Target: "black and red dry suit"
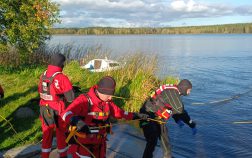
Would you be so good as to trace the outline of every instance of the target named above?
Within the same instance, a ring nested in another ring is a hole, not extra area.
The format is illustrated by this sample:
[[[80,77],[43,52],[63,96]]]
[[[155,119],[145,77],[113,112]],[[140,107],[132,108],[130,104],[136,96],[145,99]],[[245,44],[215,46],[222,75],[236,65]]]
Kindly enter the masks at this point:
[[[184,86],[184,79],[179,86],[170,84],[162,85],[155,91],[151,97],[147,99],[140,109],[140,113],[148,114],[150,118],[156,119],[160,119],[165,122],[172,116],[176,122],[179,120],[181,120],[187,124],[192,128],[196,125],[190,118],[186,111],[184,109],[184,105],[180,97],[182,95],[187,95],[186,90],[192,88],[191,84],[187,79]],[[140,126],[143,130],[146,141],[147,141],[145,149],[143,154],[143,158],[153,158],[153,153],[157,144],[158,139],[161,139],[160,143],[163,150],[163,157],[167,158],[171,158],[171,149],[169,141],[168,133],[168,129],[166,128],[165,124],[160,124],[156,122],[150,121],[144,121],[140,121]]]

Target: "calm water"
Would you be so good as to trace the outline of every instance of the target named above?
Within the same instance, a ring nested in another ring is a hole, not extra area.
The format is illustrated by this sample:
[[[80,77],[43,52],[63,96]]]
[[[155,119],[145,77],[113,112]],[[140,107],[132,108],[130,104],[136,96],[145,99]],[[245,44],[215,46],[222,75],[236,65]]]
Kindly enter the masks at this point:
[[[190,96],[183,98],[185,102],[185,107],[191,116],[198,124],[198,131],[197,135],[193,136],[190,129],[186,127],[181,128],[177,127],[173,120],[169,121],[170,138],[172,143],[174,153],[180,157],[198,158],[211,157],[236,157],[240,158],[247,157],[252,157],[252,124],[231,124],[235,121],[252,120],[252,35],[235,35],[148,35],[106,36],[54,36],[49,44],[60,44],[71,43],[75,45],[89,47],[101,45],[103,49],[109,50],[114,55],[120,55],[126,53],[142,52],[148,55],[157,54],[159,58],[159,63],[160,71],[156,73],[161,78],[167,75],[173,75],[182,78],[187,78],[191,80],[193,84],[193,89]]]

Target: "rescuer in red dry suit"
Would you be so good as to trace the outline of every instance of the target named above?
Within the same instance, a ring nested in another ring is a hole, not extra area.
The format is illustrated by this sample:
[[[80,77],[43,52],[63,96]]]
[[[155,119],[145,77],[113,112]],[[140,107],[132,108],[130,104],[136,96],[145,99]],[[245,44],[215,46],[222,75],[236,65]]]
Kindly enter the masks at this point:
[[[116,83],[114,79],[109,76],[105,76],[97,84],[90,88],[89,92],[86,94],[82,94],[73,101],[65,111],[62,116],[63,120],[69,124],[77,127],[78,134],[77,139],[79,143],[75,143],[71,145],[71,151],[74,158],[83,157],[87,158],[93,156],[97,158],[106,158],[106,142],[108,130],[109,129],[104,126],[109,125],[109,116],[119,119],[124,118],[128,120],[137,119],[147,119],[147,115],[129,112],[124,111],[118,107],[111,99],[115,91]],[[94,128],[95,127],[105,127],[106,128]]]
[[[158,139],[160,139],[160,143],[163,150],[163,158],[171,158],[171,148],[170,146],[167,127],[165,126],[165,122],[172,116],[176,123],[183,127],[183,122],[187,124],[192,130],[193,134],[196,134],[196,123],[193,121],[191,119],[187,112],[184,109],[184,105],[180,97],[182,95],[184,96],[189,95],[192,88],[192,85],[190,81],[186,79],[182,79],[178,85],[167,84],[159,87],[151,97],[147,99],[141,108],[139,113],[148,114],[149,118],[161,120],[164,123],[160,123],[153,121],[143,121],[145,120],[140,121],[140,126],[143,130],[146,141],[147,141],[145,149],[143,154],[143,158],[153,158],[153,153],[157,144]]]
[[[42,141],[42,149],[41,154],[42,158],[48,158],[51,151],[52,142],[54,129],[56,128],[56,132],[57,146],[59,154],[61,158],[67,157],[67,145],[65,142],[66,137],[65,133],[67,130],[65,123],[59,115],[61,114],[66,107],[66,102],[72,102],[74,99],[74,94],[72,85],[67,76],[62,73],[63,68],[65,60],[65,56],[57,53],[51,56],[50,62],[46,71],[41,75],[40,80],[38,87],[38,91],[40,95],[40,119],[42,123],[43,140]]]

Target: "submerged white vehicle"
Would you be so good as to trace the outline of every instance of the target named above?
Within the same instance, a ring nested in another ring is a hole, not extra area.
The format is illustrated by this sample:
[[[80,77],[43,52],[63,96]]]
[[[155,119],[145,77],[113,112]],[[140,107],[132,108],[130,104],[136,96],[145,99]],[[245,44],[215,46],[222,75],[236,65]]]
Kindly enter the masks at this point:
[[[115,70],[122,68],[125,64],[126,63],[121,63],[113,60],[109,60],[106,58],[104,59],[94,59],[90,61],[85,65],[82,65],[81,68],[86,69],[87,69],[92,72],[102,72],[106,71]]]

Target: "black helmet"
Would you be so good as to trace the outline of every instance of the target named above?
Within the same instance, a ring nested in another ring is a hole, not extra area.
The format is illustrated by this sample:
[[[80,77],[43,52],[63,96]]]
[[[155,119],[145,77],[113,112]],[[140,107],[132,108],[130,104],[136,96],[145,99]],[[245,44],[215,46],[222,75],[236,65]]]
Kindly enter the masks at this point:
[[[185,96],[187,95],[187,91],[188,89],[192,89],[192,84],[189,80],[185,79],[184,79],[180,81],[178,85],[178,88],[181,94]]]
[[[98,92],[104,94],[109,95],[113,95],[115,91],[116,83],[114,79],[115,78],[113,78],[109,76],[106,76],[102,78],[98,83],[98,89],[97,87]]]

